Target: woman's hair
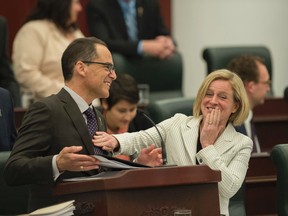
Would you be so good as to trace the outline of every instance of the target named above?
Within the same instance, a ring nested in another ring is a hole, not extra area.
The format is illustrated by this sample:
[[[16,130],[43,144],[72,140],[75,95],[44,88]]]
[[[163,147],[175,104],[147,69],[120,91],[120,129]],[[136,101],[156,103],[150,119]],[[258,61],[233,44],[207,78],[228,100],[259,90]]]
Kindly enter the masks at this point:
[[[77,29],[77,27],[76,23],[68,24],[71,15],[70,12],[72,0],[38,0],[36,6],[29,16],[26,18],[25,23],[26,23],[33,20],[38,20],[47,19],[53,22],[59,28],[65,30],[63,31],[68,31]]]
[[[238,103],[238,108],[236,112],[231,114],[228,120],[228,122],[230,122],[235,126],[242,124],[246,119],[248,115],[250,109],[249,107],[249,103],[245,88],[243,82],[238,75],[230,71],[225,69],[220,69],[222,70],[217,70],[211,73],[205,78],[200,87],[196,96],[193,109],[193,115],[196,117],[200,117],[198,116],[202,115],[201,108],[201,104],[211,83],[216,80],[225,80],[229,82],[232,88],[234,101],[237,105]]]
[[[139,91],[137,83],[135,79],[131,76],[127,74],[118,74],[116,80],[114,80],[110,88],[109,98],[103,99],[107,101],[108,109],[110,109],[116,104],[120,101],[123,100],[127,101],[132,104],[137,104],[139,101]]]

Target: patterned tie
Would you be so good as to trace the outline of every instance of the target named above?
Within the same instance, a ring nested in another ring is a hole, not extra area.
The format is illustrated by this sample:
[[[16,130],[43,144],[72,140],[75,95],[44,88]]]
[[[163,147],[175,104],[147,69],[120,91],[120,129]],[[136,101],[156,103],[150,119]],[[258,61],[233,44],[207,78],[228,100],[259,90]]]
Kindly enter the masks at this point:
[[[84,112],[85,116],[86,114],[87,120],[87,125],[89,133],[91,137],[92,138],[95,134],[98,129],[98,125],[96,120],[96,116],[92,108],[90,107],[85,111]],[[101,148],[94,146],[94,153],[97,154],[103,154],[103,150]]]

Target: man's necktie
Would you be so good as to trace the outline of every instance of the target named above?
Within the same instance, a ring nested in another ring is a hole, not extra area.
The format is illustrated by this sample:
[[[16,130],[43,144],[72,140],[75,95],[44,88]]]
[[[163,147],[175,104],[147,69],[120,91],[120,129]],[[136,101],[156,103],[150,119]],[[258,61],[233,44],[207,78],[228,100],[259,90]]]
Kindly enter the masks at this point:
[[[136,18],[136,9],[132,7],[134,6],[130,4],[127,4],[127,6],[124,17],[125,17],[125,21],[129,38],[132,41],[136,41],[138,38],[137,34],[138,34]]]
[[[98,125],[97,123],[96,116],[92,108],[90,107],[85,111],[84,112],[85,116],[86,114],[87,120],[87,125],[89,133],[91,137],[91,140],[92,138],[95,134],[98,129]],[[94,153],[97,154],[103,154],[103,150],[101,148],[94,146]]]
[[[253,152],[257,152],[257,147],[255,146],[259,145],[256,132],[255,126],[252,120],[250,121],[251,131],[251,138],[253,142],[253,148],[252,152],[255,153]],[[259,151],[261,151],[260,149],[260,145],[258,148],[259,148]]]

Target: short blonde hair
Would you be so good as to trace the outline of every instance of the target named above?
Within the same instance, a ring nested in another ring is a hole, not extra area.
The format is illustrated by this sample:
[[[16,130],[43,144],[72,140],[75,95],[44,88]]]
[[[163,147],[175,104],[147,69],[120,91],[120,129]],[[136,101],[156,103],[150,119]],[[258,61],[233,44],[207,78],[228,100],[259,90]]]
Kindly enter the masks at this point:
[[[238,75],[228,70],[224,69],[220,69],[210,73],[204,80],[201,85],[196,96],[194,103],[193,110],[193,115],[196,117],[200,117],[198,116],[202,115],[201,108],[201,104],[211,83],[216,80],[225,80],[229,82],[232,88],[233,92],[233,98],[235,103],[238,104],[238,108],[236,112],[231,114],[227,122],[231,122],[234,126],[240,125],[245,121],[248,116],[250,108],[248,99],[246,91],[244,87],[243,82]]]

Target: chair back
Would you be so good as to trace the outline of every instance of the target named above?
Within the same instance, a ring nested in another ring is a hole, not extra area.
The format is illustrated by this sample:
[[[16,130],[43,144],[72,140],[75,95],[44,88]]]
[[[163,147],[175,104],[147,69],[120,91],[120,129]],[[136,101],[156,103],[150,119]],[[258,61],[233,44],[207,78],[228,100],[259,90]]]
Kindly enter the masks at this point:
[[[140,58],[129,58],[122,55],[118,53],[112,53],[113,57],[113,61],[115,65],[117,73],[127,73],[134,77],[138,84],[148,84],[150,91],[150,101],[160,99],[183,96],[182,86],[183,78],[183,66],[182,57],[180,53],[176,52],[171,58],[159,61],[159,59],[147,56],[144,56]]]
[[[0,154],[0,215],[11,215],[22,214],[27,213],[28,209],[29,192],[29,188],[25,185],[21,186],[17,186],[11,187],[7,185],[4,179],[3,174],[6,162],[8,159],[11,152],[9,151],[1,151]]]
[[[270,155],[273,162],[276,167],[277,173],[277,190],[276,198],[277,214],[280,216],[287,216],[288,214],[288,144],[278,144],[273,147]]]
[[[229,62],[234,58],[241,55],[255,55],[263,58],[264,60],[270,76],[271,81],[272,79],[272,62],[270,52],[268,48],[264,46],[240,46],[238,47],[208,47],[204,49],[203,54],[203,59],[206,61],[207,65],[207,74],[208,74],[213,71],[219,69],[226,68]]]
[[[165,99],[157,100],[152,102],[148,105],[147,110],[150,116],[156,124],[175,115],[177,113],[182,113],[186,115],[192,115],[193,113],[193,104],[194,100],[193,98],[179,97],[177,98]]]

